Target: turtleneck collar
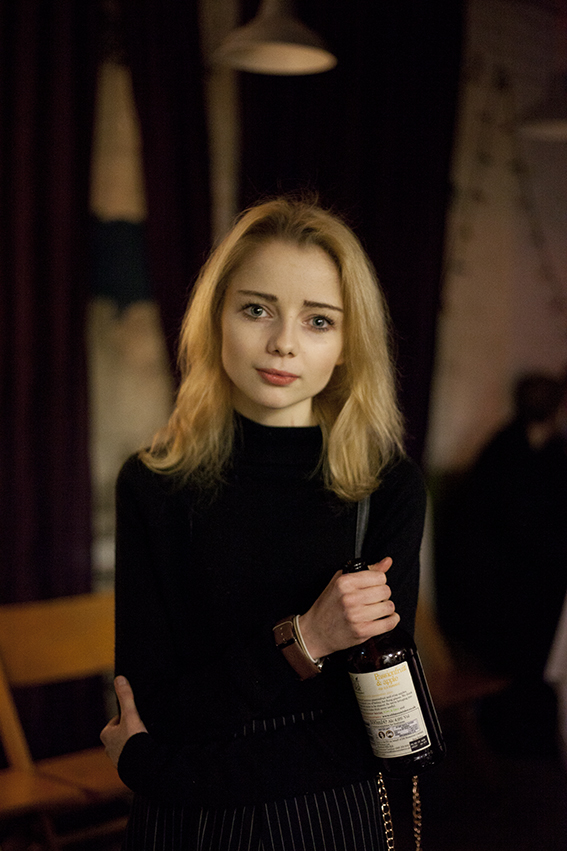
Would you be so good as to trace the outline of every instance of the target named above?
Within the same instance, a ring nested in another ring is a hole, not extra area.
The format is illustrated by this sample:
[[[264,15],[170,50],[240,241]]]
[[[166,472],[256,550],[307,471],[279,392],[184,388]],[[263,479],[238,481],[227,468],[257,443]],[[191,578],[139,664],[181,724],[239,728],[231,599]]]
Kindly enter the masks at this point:
[[[299,427],[278,427],[262,425],[236,413],[236,455],[239,461],[256,466],[289,466],[299,467],[311,471],[315,469],[319,461],[322,443],[322,434],[319,426]]]

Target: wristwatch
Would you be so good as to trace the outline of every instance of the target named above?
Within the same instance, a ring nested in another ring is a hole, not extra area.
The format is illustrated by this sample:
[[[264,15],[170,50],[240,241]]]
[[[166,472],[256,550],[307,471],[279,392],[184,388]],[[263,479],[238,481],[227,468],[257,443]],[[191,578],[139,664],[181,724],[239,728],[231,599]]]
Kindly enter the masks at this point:
[[[273,629],[276,646],[280,649],[287,661],[299,676],[300,680],[305,680],[313,677],[320,673],[323,666],[323,662],[319,660],[313,661],[302,648],[294,627],[294,616],[289,616],[279,621]]]

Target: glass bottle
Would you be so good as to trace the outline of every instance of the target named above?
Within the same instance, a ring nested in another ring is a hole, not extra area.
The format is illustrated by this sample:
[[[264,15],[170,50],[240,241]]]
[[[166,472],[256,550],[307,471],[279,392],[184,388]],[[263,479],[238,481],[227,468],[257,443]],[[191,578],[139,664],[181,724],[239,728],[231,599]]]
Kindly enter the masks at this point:
[[[400,625],[387,633],[371,638],[347,651],[347,667],[374,754],[380,759],[384,774],[396,777],[414,776],[440,762],[445,754],[445,743],[414,640]],[[361,558],[347,562],[343,572],[357,572],[369,568]]]

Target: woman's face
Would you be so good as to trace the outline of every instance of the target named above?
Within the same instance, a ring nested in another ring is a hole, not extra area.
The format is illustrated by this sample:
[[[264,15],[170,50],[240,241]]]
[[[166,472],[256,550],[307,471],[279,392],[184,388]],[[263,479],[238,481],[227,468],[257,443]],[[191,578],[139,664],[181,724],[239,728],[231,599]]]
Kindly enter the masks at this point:
[[[275,239],[259,246],[239,267],[228,285],[222,310],[222,364],[232,384],[232,400],[235,409],[248,418],[265,425],[284,426],[305,426],[313,424],[312,400],[328,383],[336,365],[342,362],[343,336],[343,305],[337,268],[327,253],[317,246],[302,246]]]

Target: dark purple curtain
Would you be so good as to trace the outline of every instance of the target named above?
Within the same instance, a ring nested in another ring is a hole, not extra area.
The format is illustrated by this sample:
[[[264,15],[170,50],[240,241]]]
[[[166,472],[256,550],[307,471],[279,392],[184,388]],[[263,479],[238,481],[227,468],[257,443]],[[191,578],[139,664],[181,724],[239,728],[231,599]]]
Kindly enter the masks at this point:
[[[91,536],[85,314],[89,290],[88,245],[88,207],[89,167],[96,74],[97,14],[94,0],[56,0],[0,0],[0,276],[0,553],[0,602],[25,601],[88,591],[91,586],[90,542]],[[19,705],[37,757],[95,743],[102,715],[93,718],[99,692],[90,682],[79,687],[39,690]]]
[[[210,200],[207,139],[203,87],[204,76],[200,52],[198,3],[175,0],[122,0],[124,39],[127,60],[131,68],[135,99],[141,125],[144,169],[148,204],[148,216],[145,231],[152,291],[160,307],[169,353],[173,364],[181,321],[192,284],[210,248]]]
[[[441,276],[441,261],[449,170],[460,63],[463,5],[459,0],[449,3],[438,0],[301,0],[296,4],[300,17],[323,35],[339,59],[336,69],[320,75],[284,78],[241,73],[243,129],[242,204],[252,203],[262,195],[305,188],[318,191],[321,201],[344,215],[365,244],[385,289],[395,326],[402,402],[408,425],[408,449],[419,461],[425,438],[437,308]],[[243,0],[243,21],[254,15],[258,5],[256,0]]]
[[[96,25],[94,3],[57,0],[43,2],[1,0],[0,9],[0,197],[1,212],[0,371],[1,404],[0,427],[0,549],[2,556],[0,595],[1,602],[44,598],[88,590],[90,586],[90,500],[89,496],[87,383],[85,357],[84,320],[88,291],[88,182],[95,80],[94,36]]]

